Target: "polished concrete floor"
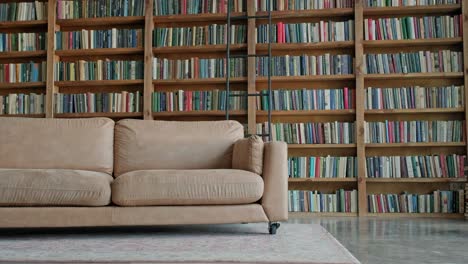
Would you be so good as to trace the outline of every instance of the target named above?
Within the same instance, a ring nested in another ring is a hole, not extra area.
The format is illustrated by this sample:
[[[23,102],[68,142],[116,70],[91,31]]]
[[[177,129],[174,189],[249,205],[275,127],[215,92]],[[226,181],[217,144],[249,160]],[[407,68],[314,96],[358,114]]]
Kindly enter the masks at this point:
[[[408,263],[468,263],[468,221],[449,219],[394,218],[359,218],[351,217],[329,218],[290,219],[289,222],[302,224],[317,223],[322,225],[333,235],[357,258],[363,263],[389,264]]]

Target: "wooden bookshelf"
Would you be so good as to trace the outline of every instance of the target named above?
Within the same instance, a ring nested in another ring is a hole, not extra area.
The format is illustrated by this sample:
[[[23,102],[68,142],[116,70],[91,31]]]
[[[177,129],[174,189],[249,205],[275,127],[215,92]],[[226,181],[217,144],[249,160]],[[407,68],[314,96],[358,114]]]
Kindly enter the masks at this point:
[[[468,30],[463,31],[464,36],[457,38],[366,41],[364,37],[364,18],[443,15],[460,14],[465,16],[463,27],[468,29],[468,1],[452,5],[375,8],[365,8],[362,1],[356,0],[354,8],[347,8],[316,10],[272,11],[272,22],[299,23],[326,20],[340,21],[354,19],[355,39],[351,41],[304,43],[272,43],[273,56],[292,55],[351,54],[354,58],[354,74],[340,75],[293,76],[272,76],[272,89],[326,89],[348,87],[356,90],[356,108],[342,110],[272,111],[273,121],[280,120],[284,123],[311,122],[329,122],[338,121],[355,122],[357,138],[354,144],[288,144],[289,156],[357,156],[357,178],[289,178],[290,187],[308,190],[358,189],[358,213],[290,213],[295,217],[327,216],[332,217],[355,216],[390,217],[428,217],[461,218],[460,214],[368,214],[367,195],[375,190],[392,191],[397,189],[401,193],[408,186],[413,190],[424,192],[467,182],[466,178],[366,178],[366,157],[382,155],[407,155],[447,153],[468,154],[467,142],[446,143],[442,142],[418,143],[369,144],[364,143],[364,125],[366,121],[391,119],[396,120],[468,120],[468,93],[465,88],[465,106],[460,108],[393,109],[389,110],[365,110],[366,87],[396,87],[416,85],[425,86],[460,85],[468,86]],[[34,21],[0,22],[0,32],[48,32],[47,49],[42,51],[10,52],[0,53],[0,61],[4,63],[33,60],[47,60],[47,78],[44,82],[22,83],[0,83],[0,95],[21,91],[33,92],[41,91],[46,93],[45,113],[34,115],[9,115],[14,116],[44,118],[83,118],[94,117],[178,120],[224,120],[225,111],[152,112],[152,95],[153,91],[204,90],[225,90],[226,78],[153,80],[153,57],[181,58],[200,57],[224,57],[227,45],[212,45],[181,47],[153,47],[153,28],[158,27],[182,27],[205,26],[213,24],[226,24],[227,13],[213,14],[157,16],[153,15],[153,0],[145,0],[146,9],[143,16],[66,19],[56,19],[56,0],[49,0],[48,20]],[[440,49],[464,50],[464,72],[446,73],[367,74],[364,70],[364,54],[369,53],[384,53],[397,51],[434,50]],[[55,114],[54,109],[55,94],[64,91],[71,93],[110,91],[138,91],[143,95],[143,112],[131,113],[87,113]],[[54,64],[59,61],[108,59],[106,58],[141,60],[144,64],[144,78],[137,80],[69,81],[54,81]],[[106,49],[54,50],[55,31],[71,31],[122,28],[144,29],[143,47]],[[247,28],[247,43],[229,45],[232,54],[265,55],[268,51],[268,44],[256,43],[256,27],[269,21],[263,18],[240,20],[241,16],[266,16],[268,12],[256,12],[253,1],[248,1],[247,12],[237,12],[230,15],[237,20],[233,24],[245,24]],[[256,59],[250,56],[247,60],[247,76],[231,78],[232,89],[256,93],[267,88],[269,78],[256,75]],[[229,111],[232,118],[248,124],[248,132],[253,135],[256,131],[256,124],[265,121],[268,115],[267,111],[257,110],[256,97],[248,98],[247,110]]]

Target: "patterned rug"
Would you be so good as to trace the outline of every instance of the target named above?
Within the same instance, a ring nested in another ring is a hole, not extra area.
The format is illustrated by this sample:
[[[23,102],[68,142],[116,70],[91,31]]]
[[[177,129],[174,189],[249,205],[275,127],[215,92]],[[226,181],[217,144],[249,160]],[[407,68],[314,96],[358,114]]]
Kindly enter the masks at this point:
[[[330,263],[337,264],[360,263],[332,235],[319,225],[301,224],[283,224],[278,230],[277,235],[268,235],[267,230],[267,223],[262,224],[226,225],[183,226],[140,228],[122,228],[52,229],[42,230],[20,229],[10,230],[0,229],[0,263],[193,263],[299,263],[303,264],[318,263]]]

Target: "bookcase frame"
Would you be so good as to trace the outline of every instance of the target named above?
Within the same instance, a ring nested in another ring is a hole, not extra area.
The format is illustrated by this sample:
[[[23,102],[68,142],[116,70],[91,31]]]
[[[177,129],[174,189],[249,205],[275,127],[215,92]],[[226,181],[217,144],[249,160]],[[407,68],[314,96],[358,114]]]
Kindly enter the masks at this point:
[[[422,118],[427,120],[450,119],[467,120],[468,116],[468,21],[468,0],[456,5],[376,8],[364,8],[363,0],[355,0],[355,8],[291,11],[272,11],[273,22],[282,21],[298,22],[352,18],[355,24],[355,40],[338,42],[272,44],[273,55],[299,54],[349,53],[355,56],[355,74],[351,75],[272,77],[272,88],[294,89],[309,86],[325,88],[335,88],[347,86],[356,89],[356,110],[272,111],[273,122],[305,122],[356,121],[356,144],[289,144],[289,156],[330,155],[342,155],[357,156],[358,178],[321,178],[289,179],[289,189],[332,191],[342,188],[358,190],[358,213],[291,213],[299,217],[320,216],[437,217],[462,218],[463,214],[369,214],[367,206],[367,195],[371,193],[393,193],[405,190],[421,193],[467,183],[466,179],[429,178],[421,179],[373,179],[365,177],[365,156],[380,155],[398,155],[449,153],[468,154],[467,143],[446,143],[366,144],[364,140],[364,124],[366,120],[383,120],[389,117],[396,120],[404,120]],[[152,80],[152,61],[155,56],[169,56],[173,58],[181,58],[211,56],[224,57],[226,45],[217,45],[186,47],[153,48],[153,30],[156,25],[184,25],[226,23],[226,14],[173,15],[157,17],[153,15],[153,0],[145,0],[145,12],[143,17],[113,17],[58,20],[56,16],[56,0],[49,0],[47,20],[31,21],[0,22],[0,32],[44,31],[48,33],[46,51],[11,52],[0,52],[0,62],[21,61],[42,58],[47,59],[47,78],[46,82],[24,83],[0,83],[0,93],[44,91],[46,96],[45,115],[18,115],[26,117],[66,118],[91,117],[129,118],[175,120],[224,120],[224,111],[161,112],[152,113],[152,94],[155,89],[172,90],[177,89],[198,90],[225,89],[225,78],[172,80]],[[463,84],[465,88],[465,108],[452,109],[364,110],[365,87],[384,83],[389,87],[397,87],[405,85],[435,85]],[[463,14],[463,37],[450,39],[364,41],[364,17],[456,14]],[[379,52],[407,51],[444,48],[464,50],[464,73],[364,74],[364,58],[366,51]],[[140,58],[144,63],[144,80],[83,81],[54,81],[54,63],[65,57],[94,59],[106,56]],[[128,89],[141,89],[143,96],[143,111],[136,113],[100,113],[54,114],[54,96],[61,88],[81,92],[108,90],[121,91]],[[130,48],[54,51],[55,32],[62,28],[75,29],[96,29],[128,26],[144,28],[144,48]],[[252,57],[247,59],[248,73],[246,77],[232,78],[232,89],[254,93],[267,88],[267,77],[256,77],[256,59]],[[256,123],[266,121],[267,112],[256,110],[256,98],[249,98],[247,110],[230,111],[232,118],[247,123],[249,133],[256,134]],[[247,44],[231,44],[231,53],[245,51],[249,54],[266,53],[267,45],[255,43],[255,25],[262,22],[253,18],[247,21]],[[243,15],[266,15],[266,12],[256,12],[253,0],[248,2],[247,13],[232,13],[233,17]]]

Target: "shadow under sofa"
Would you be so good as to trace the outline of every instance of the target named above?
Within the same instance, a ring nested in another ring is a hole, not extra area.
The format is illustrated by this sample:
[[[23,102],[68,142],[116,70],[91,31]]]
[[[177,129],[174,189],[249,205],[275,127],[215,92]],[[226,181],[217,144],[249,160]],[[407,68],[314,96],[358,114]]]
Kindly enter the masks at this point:
[[[0,118],[0,228],[47,227],[132,226],[238,223],[269,222],[270,233],[276,233],[277,222],[287,220],[287,145],[281,142],[264,143],[257,137],[244,138],[243,126],[235,121],[181,122],[137,120],[122,120],[116,123],[109,118],[75,119],[50,119]]]

